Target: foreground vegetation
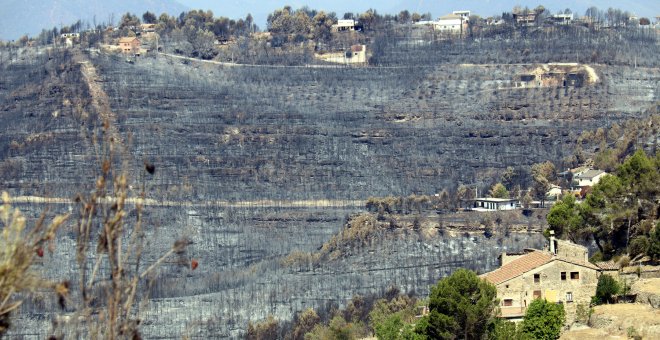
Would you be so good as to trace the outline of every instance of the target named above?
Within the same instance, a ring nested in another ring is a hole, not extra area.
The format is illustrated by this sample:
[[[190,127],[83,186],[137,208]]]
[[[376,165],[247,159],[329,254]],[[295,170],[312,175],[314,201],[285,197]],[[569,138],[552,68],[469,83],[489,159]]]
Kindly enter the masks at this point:
[[[491,339],[495,340],[518,339],[558,339],[565,320],[564,306],[538,299],[531,303],[522,323],[517,325],[497,318],[499,301],[496,296],[496,288],[469,270],[459,269],[433,286],[427,300],[417,300],[411,296],[400,293],[397,289],[391,288],[384,297],[376,300],[355,297],[344,310],[331,310],[324,322],[313,309],[309,309],[299,314],[292,325],[281,325],[271,317],[262,322],[248,325],[247,339],[356,339],[372,336],[386,340],[407,339]]]
[[[660,190],[660,153],[650,157],[642,150],[638,150],[617,167],[614,173],[605,177],[590,190],[583,202],[578,202],[574,195],[566,195],[553,207],[548,215],[548,223],[556,235],[578,242],[594,240],[600,252],[594,255],[593,260],[607,260],[617,255],[628,254],[632,257],[647,255],[655,260],[660,260],[660,226],[658,226],[658,214]]]

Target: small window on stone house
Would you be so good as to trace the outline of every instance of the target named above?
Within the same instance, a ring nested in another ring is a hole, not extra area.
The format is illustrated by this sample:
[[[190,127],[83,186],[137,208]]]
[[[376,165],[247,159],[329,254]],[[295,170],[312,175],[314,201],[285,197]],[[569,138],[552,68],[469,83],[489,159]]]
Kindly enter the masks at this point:
[[[567,292],[566,295],[566,302],[573,302],[573,297],[572,292]]]
[[[570,274],[572,280],[578,280],[579,278],[579,272],[571,272],[571,276]]]
[[[535,290],[533,293],[533,298],[536,299],[540,299],[541,297],[541,290]]]
[[[512,306],[513,302],[513,300],[511,299],[504,299],[503,302],[503,306]]]
[[[561,280],[564,281],[567,279],[566,272],[561,272]]]
[[[534,274],[534,283],[540,283],[540,274]]]

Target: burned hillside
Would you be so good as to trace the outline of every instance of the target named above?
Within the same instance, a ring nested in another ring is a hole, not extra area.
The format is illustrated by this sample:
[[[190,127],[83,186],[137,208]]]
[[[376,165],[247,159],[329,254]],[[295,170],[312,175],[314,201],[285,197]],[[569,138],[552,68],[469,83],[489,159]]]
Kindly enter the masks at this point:
[[[152,298],[144,315],[143,331],[146,337],[178,338],[182,335],[238,337],[245,332],[247,321],[271,314],[284,321],[303,308],[345,303],[354,294],[377,293],[395,284],[405,291],[425,293],[429,285],[458,266],[483,271],[493,269],[502,250],[541,246],[541,234],[524,232],[485,237],[482,232],[426,233],[405,227],[382,228],[363,242],[344,246],[342,255],[307,268],[286,267],[281,262],[295,252],[315,253],[345,228],[369,196],[432,194],[463,184],[489,186],[510,165],[521,169],[549,160],[565,167],[582,133],[647,117],[658,104],[660,71],[646,52],[657,53],[657,45],[631,41],[642,46],[624,53],[604,51],[596,60],[570,60],[573,52],[555,56],[531,51],[526,55],[510,50],[511,44],[534,45],[521,39],[501,46],[499,40],[450,44],[445,50],[420,44],[398,45],[388,42],[374,49],[380,59],[366,67],[220,65],[207,62],[176,59],[162,55],[132,60],[90,51],[16,50],[0,52],[0,111],[4,128],[0,134],[0,183],[13,197],[25,198],[20,205],[34,220],[46,205],[56,212],[70,210],[76,193],[92,190],[98,161],[95,141],[105,120],[113,125],[106,130],[123,143],[121,160],[138,181],[146,181],[153,203],[144,210],[150,226],[148,260],[163,252],[178,237],[185,234],[191,241],[188,252],[200,265],[194,272],[174,261],[165,263],[150,293]],[[22,308],[13,334],[45,338],[57,309],[56,302],[45,298],[27,302]],[[539,86],[515,86],[516,78],[552,63],[576,63],[563,72],[587,75],[579,87],[558,81]],[[50,278],[70,277],[74,243],[73,229],[63,231],[53,256],[45,257],[41,269]],[[151,165],[153,174],[143,178],[145,163]],[[640,50],[637,62],[627,53]]]

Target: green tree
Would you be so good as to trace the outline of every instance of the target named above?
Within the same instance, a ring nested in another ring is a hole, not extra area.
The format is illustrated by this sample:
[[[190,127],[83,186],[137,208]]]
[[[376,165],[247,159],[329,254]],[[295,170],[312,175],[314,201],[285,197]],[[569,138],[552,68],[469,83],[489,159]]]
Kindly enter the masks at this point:
[[[627,195],[622,184],[620,179],[616,176],[604,176],[592,189],[592,193],[588,194],[584,202],[579,206],[582,219],[584,223],[582,228],[582,232],[591,234],[604,258],[608,259],[615,254],[616,249],[625,247],[626,243],[626,235],[623,221],[632,222],[630,218],[633,211],[627,206],[631,201],[627,199]]]
[[[431,290],[429,306],[428,324],[423,331],[428,337],[436,339],[480,339],[486,332],[488,326],[495,314],[497,303],[495,286],[479,277],[472,271],[465,269],[459,269],[450,276],[443,279]]]
[[[502,183],[496,183],[491,189],[489,193],[489,196],[493,198],[509,198],[509,193],[506,188]]]
[[[415,320],[415,304],[416,300],[406,295],[400,295],[390,300],[384,299],[377,300],[369,314],[369,319],[376,335],[380,339],[408,339],[415,336],[412,324]],[[410,333],[403,338],[404,331]]]
[[[306,333],[310,332],[320,321],[320,318],[317,314],[312,308],[309,308],[297,316],[292,332],[291,337],[292,340],[300,340],[304,339]]]
[[[367,332],[362,324],[347,322],[342,316],[338,315],[333,317],[328,326],[316,325],[313,330],[305,335],[305,339],[316,340],[330,340],[328,339],[344,340],[355,339],[367,336]]]
[[[611,276],[607,274],[604,274],[599,277],[596,290],[596,294],[593,299],[597,304],[609,303],[613,302],[613,297],[620,293],[621,288],[618,282]]]
[[[660,222],[658,222],[651,232],[649,240],[649,245],[647,253],[653,259],[657,261],[660,260]]]
[[[579,239],[584,236],[583,230],[580,228],[583,226],[583,222],[578,205],[574,196],[569,194],[564,196],[560,201],[553,205],[547,217],[548,224],[550,225],[550,229],[554,230],[557,237],[567,236],[576,243]]]
[[[487,338],[490,340],[525,340],[530,339],[526,334],[522,332],[522,327],[517,325],[518,324],[498,318],[490,325]]]
[[[121,21],[119,27],[120,29],[127,28],[135,27],[140,25],[140,21],[138,17],[128,12],[122,16]]]
[[[336,18],[332,15],[327,14],[323,11],[319,11],[312,19],[313,24],[313,28],[312,32],[314,40],[318,42],[324,42],[329,41],[332,37],[331,28]]]
[[[533,339],[543,340],[558,339],[565,320],[565,313],[563,305],[549,302],[544,299],[535,299],[529,306],[522,322],[522,332]]]

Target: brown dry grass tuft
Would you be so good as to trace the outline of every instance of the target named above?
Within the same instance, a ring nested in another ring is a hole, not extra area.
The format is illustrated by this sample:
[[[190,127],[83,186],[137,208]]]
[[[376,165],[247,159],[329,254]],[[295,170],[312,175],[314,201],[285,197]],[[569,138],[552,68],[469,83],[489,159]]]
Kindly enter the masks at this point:
[[[41,279],[38,274],[30,269],[36,258],[43,256],[43,246],[53,241],[57,230],[67,219],[69,215],[60,215],[55,217],[50,224],[45,225],[45,214],[41,217],[31,229],[26,230],[26,219],[20,211],[11,206],[11,200],[8,193],[2,192],[3,204],[0,208],[0,219],[2,223],[2,233],[0,237],[0,337],[7,332],[10,325],[10,314],[22,304],[22,300],[16,295],[20,293],[33,292],[39,288],[53,287],[53,285]]]

